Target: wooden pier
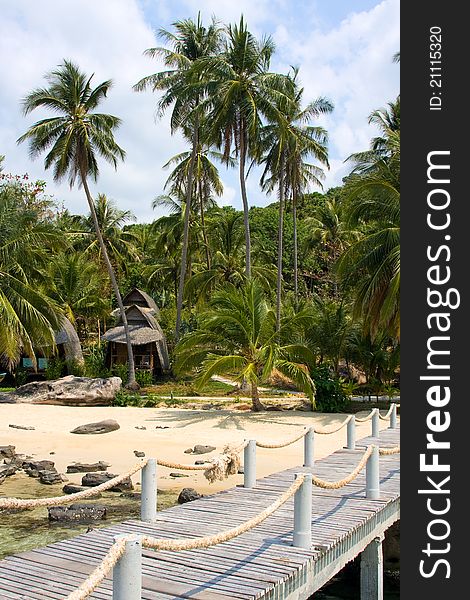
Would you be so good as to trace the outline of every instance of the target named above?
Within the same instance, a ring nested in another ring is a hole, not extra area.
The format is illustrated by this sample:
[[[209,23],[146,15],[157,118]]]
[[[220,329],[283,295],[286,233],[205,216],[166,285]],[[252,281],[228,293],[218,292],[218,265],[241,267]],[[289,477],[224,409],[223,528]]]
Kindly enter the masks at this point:
[[[364,469],[354,481],[339,489],[313,487],[312,538],[311,550],[292,546],[294,500],[290,500],[260,525],[236,538],[209,548],[174,552],[144,549],[142,564],[142,600],[167,600],[179,598],[202,600],[306,599],[319,589],[349,561],[381,540],[384,532],[399,518],[400,488],[400,454],[380,456],[380,499],[372,500],[365,497],[366,474]],[[313,467],[299,467],[282,471],[258,480],[253,488],[238,487],[159,512],[155,523],[130,520],[114,526],[99,529],[31,551],[13,555],[0,562],[0,600],[61,600],[74,591],[100,562],[118,534],[143,534],[161,538],[193,538],[216,533],[236,526],[262,511],[292,485],[295,473],[306,472],[329,481],[341,480],[355,468],[369,443],[389,448],[399,445],[400,429],[381,430],[379,439],[370,437],[359,440],[354,450],[342,449],[316,462]],[[88,597],[102,600],[112,598],[112,580],[110,576]]]

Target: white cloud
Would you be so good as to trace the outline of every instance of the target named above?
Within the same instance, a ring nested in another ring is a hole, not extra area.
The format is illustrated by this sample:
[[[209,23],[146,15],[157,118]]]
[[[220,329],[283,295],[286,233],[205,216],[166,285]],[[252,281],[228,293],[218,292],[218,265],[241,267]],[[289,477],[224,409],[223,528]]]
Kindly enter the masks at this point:
[[[116,171],[101,161],[101,177],[91,190],[106,193],[123,208],[133,211],[141,221],[156,217],[150,206],[152,199],[161,192],[168,173],[160,168],[173,155],[186,147],[180,136],[170,136],[167,118],[155,123],[154,116],[156,97],[150,92],[135,94],[131,86],[143,76],[158,70],[157,63],[142,55],[146,48],[156,45],[153,27],[170,28],[176,18],[194,17],[200,9],[206,23],[212,12],[225,22],[237,21],[243,11],[250,28],[258,36],[272,30],[278,49],[272,67],[285,72],[292,63],[300,65],[306,101],[323,94],[335,102],[335,113],[322,121],[329,131],[331,168],[324,187],[338,184],[347,171],[342,161],[351,153],[365,148],[374,132],[366,123],[371,111],[384,105],[398,94],[399,66],[392,64],[392,56],[399,48],[398,0],[385,0],[367,12],[352,13],[333,29],[325,29],[313,2],[295,21],[290,0],[239,0],[236,4],[217,0],[179,0],[177,4],[169,0],[81,0],[77,2],[15,0],[2,4],[0,27],[0,153],[6,155],[5,170],[17,173],[29,172],[31,177],[48,181],[48,190],[74,212],[86,212],[83,191],[76,189],[70,191],[66,183],[57,185],[52,182],[52,173],[43,171],[41,158],[31,163],[26,145],[17,146],[15,141],[31,123],[46,115],[38,111],[25,118],[21,115],[20,100],[33,88],[44,85],[43,75],[66,58],[73,59],[87,74],[95,73],[94,84],[112,78],[116,83],[100,109],[123,118],[123,123],[116,135],[117,142],[127,151],[126,161]],[[237,169],[222,173],[226,188],[222,201],[241,208]],[[249,205],[264,205],[273,201],[258,188],[259,172],[253,171],[248,180]]]

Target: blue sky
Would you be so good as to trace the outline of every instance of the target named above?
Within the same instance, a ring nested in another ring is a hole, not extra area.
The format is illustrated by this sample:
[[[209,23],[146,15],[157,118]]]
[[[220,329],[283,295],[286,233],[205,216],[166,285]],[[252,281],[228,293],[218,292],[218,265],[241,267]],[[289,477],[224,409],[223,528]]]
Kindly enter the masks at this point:
[[[117,172],[103,163],[100,178],[92,191],[107,193],[121,208],[131,210],[140,221],[151,221],[160,213],[151,209],[151,200],[162,192],[167,173],[161,166],[173,155],[186,148],[180,136],[170,136],[167,117],[156,123],[154,117],[155,98],[150,92],[137,94],[130,89],[138,79],[159,69],[157,63],[141,55],[145,49],[159,44],[154,33],[158,28],[170,28],[174,20],[196,16],[199,9],[206,22],[213,13],[223,22],[238,21],[242,11],[249,27],[258,36],[269,34],[275,39],[277,50],[272,62],[272,70],[286,72],[290,65],[299,65],[305,102],[320,96],[327,96],[336,105],[333,114],[322,119],[321,124],[328,129],[331,168],[326,177],[324,189],[339,184],[349,169],[343,162],[349,154],[366,148],[375,131],[366,123],[370,112],[391,102],[399,93],[399,66],[392,62],[392,55],[399,50],[399,0],[259,0],[255,3],[251,0],[101,0],[55,1],[1,0],[2,18],[0,22],[0,78],[0,154],[6,155],[4,170],[16,173],[28,172],[31,177],[45,179],[52,194],[73,212],[86,212],[82,189],[68,189],[67,183],[54,184],[50,173],[44,172],[41,159],[31,162],[25,145],[18,147],[15,141],[32,122],[47,115],[39,112],[24,118],[20,110],[20,100],[28,91],[44,84],[43,75],[66,58],[72,59],[88,73],[95,73],[94,84],[112,77],[115,84],[101,110],[122,117],[123,124],[116,137],[127,153],[126,162],[118,167]],[[220,168],[226,190],[220,204],[241,205],[236,172]],[[259,190],[257,174],[253,172],[247,183],[250,205],[265,205],[273,201]]]

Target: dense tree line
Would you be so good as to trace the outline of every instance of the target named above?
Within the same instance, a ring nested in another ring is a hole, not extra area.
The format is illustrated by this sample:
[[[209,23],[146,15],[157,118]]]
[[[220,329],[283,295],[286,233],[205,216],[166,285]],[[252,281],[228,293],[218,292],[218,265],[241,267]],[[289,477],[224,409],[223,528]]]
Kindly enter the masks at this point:
[[[397,376],[399,337],[399,238],[400,98],[369,117],[380,131],[369,147],[349,157],[350,173],[339,187],[319,192],[328,164],[328,134],[316,121],[334,109],[331,101],[321,97],[305,105],[298,68],[282,75],[269,70],[275,47],[271,39],[256,40],[242,18],[238,24],[225,27],[214,20],[207,27],[198,19],[175,22],[173,30],[158,32],[166,45],[146,50],[147,56],[162,58],[166,69],[140,79],[134,90],[155,92],[159,115],[171,109],[171,131],[181,131],[188,144],[188,150],[168,159],[169,178],[152,205],[165,207],[168,214],[149,223],[136,223],[130,211],[120,210],[104,192],[92,198],[87,180],[98,180],[100,159],[117,166],[126,156],[114,138],[120,119],[97,110],[113,85],[110,80],[93,87],[91,79],[67,59],[46,77],[48,86],[30,92],[23,101],[24,113],[46,109],[54,115],[32,124],[18,141],[28,143],[32,157],[42,155],[55,180],[67,179],[83,188],[89,215],[73,215],[46,194],[44,182],[32,183],[20,176],[0,174],[0,358],[5,367],[14,371],[22,352],[34,357],[34,348],[53,345],[53,334],[63,313],[73,322],[86,348],[96,345],[116,303],[125,319],[121,296],[136,285],[150,293],[161,307],[161,323],[169,339],[175,374],[193,373],[201,383],[213,374],[228,373],[251,385],[254,408],[260,408],[257,386],[278,371],[313,398],[315,373],[326,365],[330,373],[351,378],[355,367],[361,369],[370,384],[390,384]],[[218,169],[221,163],[238,170],[243,211],[216,205],[224,190]],[[275,196],[266,208],[250,206],[245,181],[260,171],[260,194]],[[129,385],[135,387],[135,373],[129,339]]]

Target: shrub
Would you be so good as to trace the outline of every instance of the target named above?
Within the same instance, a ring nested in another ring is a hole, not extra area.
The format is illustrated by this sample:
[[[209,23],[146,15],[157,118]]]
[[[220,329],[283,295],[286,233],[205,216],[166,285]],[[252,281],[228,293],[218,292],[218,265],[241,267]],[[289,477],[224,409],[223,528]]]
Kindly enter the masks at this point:
[[[105,366],[105,344],[93,345],[88,348],[88,354],[84,356],[85,364],[85,375],[92,378],[99,377],[109,377],[111,373]]]
[[[341,382],[339,378],[334,376],[327,365],[319,365],[312,370],[311,375],[316,387],[315,404],[316,410],[323,412],[342,412],[347,409],[348,399],[343,390]]]
[[[148,371],[144,371],[138,370],[136,372],[136,380],[138,384],[142,387],[147,387],[153,384],[154,383],[154,379],[152,373]]]
[[[120,407],[129,406],[142,406],[142,397],[139,395],[130,393],[125,390],[121,389],[117,393],[111,404],[113,406],[122,406]]]
[[[113,366],[112,373],[113,376],[120,377],[123,385],[126,385],[128,381],[128,368],[127,364],[117,364]]]
[[[56,357],[52,357],[52,358],[48,360],[47,365],[45,371],[45,376],[47,380],[55,380],[61,378],[66,372],[66,365],[65,361],[60,358]]]

